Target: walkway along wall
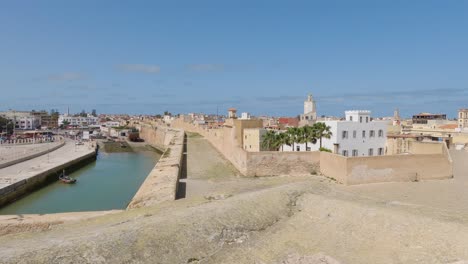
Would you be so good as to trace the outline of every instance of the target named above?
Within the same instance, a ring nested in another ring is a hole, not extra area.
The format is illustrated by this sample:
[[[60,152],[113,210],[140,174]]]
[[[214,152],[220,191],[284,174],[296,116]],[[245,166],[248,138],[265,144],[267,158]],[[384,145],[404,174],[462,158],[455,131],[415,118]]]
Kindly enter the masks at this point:
[[[185,133],[183,130],[160,127],[142,126],[140,132],[140,136],[149,144],[165,148],[165,151],[153,169],[149,174],[136,194],[130,202],[127,209],[132,209],[154,205],[166,201],[171,201],[176,199],[178,183],[182,170],[182,164],[184,152],[184,143]]]
[[[357,184],[398,181],[414,181],[432,179],[446,179],[453,178],[452,161],[444,143],[416,143],[413,147],[415,154],[407,155],[380,156],[368,157],[346,157],[326,152],[248,152],[237,146],[233,129],[229,128],[209,129],[187,123],[181,119],[173,120],[172,125],[189,131],[201,134],[241,172],[246,176],[306,175],[314,174],[318,172],[341,183],[350,185]]]
[[[2,160],[7,158],[5,157],[0,158],[0,169],[20,163],[46,154],[56,150],[64,146],[65,142],[63,138],[61,138],[59,142],[53,143],[44,143],[47,144],[53,144],[52,146],[48,145],[40,146],[43,147],[43,150],[39,150],[39,152],[34,153],[34,152],[30,154],[28,153],[15,159],[7,161]]]
[[[238,145],[236,138],[236,130],[232,128],[226,127],[215,129],[209,129],[187,123],[181,119],[177,119],[172,122],[172,126],[183,129],[186,131],[197,133],[203,136],[228,160],[245,176],[267,176],[290,175],[309,175],[319,173],[320,152],[277,152],[273,151],[259,152],[247,152]]]

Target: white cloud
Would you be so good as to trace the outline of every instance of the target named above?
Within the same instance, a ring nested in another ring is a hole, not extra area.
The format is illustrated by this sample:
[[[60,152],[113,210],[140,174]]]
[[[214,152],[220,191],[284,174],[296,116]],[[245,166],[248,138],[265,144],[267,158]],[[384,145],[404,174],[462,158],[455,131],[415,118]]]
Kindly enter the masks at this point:
[[[67,73],[49,75],[47,78],[50,81],[66,81],[81,80],[85,79],[85,76],[82,74],[74,72],[65,72]]]
[[[156,65],[136,64],[122,64],[117,66],[119,67],[118,68],[124,71],[131,72],[139,72],[152,74],[156,74],[160,72],[160,66]]]

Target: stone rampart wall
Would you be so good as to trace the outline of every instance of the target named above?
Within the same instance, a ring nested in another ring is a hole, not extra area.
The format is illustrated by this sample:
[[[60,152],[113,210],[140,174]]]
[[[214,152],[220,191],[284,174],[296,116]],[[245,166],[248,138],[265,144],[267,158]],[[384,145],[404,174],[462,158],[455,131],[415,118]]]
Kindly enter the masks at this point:
[[[164,147],[165,151],[136,194],[130,202],[127,209],[131,209],[150,206],[166,201],[171,201],[176,199],[178,183],[182,169],[183,162],[185,133],[183,130],[158,127],[141,127],[140,135],[146,142],[160,147]]]
[[[313,174],[319,171],[324,175],[344,184],[357,184],[398,181],[413,181],[433,179],[445,179],[453,177],[452,161],[444,143],[422,143],[416,142],[413,148],[416,154],[406,155],[363,157],[347,157],[325,152],[247,152],[236,144],[234,129],[227,127],[216,129],[208,129],[204,127],[190,124],[180,120],[173,121],[172,125],[193,132],[201,134],[214,146],[242,173],[246,176],[304,175]]]
[[[245,176],[264,176],[287,175],[308,175],[318,173],[320,169],[319,170],[320,152],[247,152],[238,145],[236,138],[236,132],[234,128],[226,127],[215,129],[210,129],[200,126],[193,125],[185,122],[180,119],[172,121],[172,127],[182,128],[186,131],[197,133],[203,136],[228,160]]]
[[[247,160],[248,176],[266,176],[289,175],[312,175],[320,173],[320,152],[315,151],[313,152],[284,152],[266,151],[264,152],[247,152]]]
[[[367,157],[345,157],[329,153],[321,153],[320,163],[321,171],[325,176],[336,179],[337,181],[348,185],[372,183],[385,182],[410,181],[441,179],[447,179],[453,177],[452,161],[446,147],[443,143],[437,144],[432,144],[428,146],[419,146],[422,152],[435,152],[438,148],[438,154],[420,154],[398,155],[379,156]]]

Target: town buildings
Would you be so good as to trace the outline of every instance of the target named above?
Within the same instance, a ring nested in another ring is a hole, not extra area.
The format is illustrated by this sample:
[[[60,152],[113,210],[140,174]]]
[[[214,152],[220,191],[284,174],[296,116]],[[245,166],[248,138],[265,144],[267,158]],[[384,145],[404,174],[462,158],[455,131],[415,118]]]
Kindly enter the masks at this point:
[[[244,150],[251,152],[255,152],[262,151],[264,150],[261,145],[263,135],[265,135],[267,131],[266,129],[260,128],[252,128],[250,129],[244,129],[244,135],[243,146]]]
[[[300,126],[311,125],[317,120],[316,105],[316,104],[311,94],[309,94],[306,101],[304,101],[304,113],[300,116],[300,120],[299,124]]]
[[[329,149],[334,153],[346,156],[368,156],[385,155],[385,149],[387,129],[388,121],[378,121],[372,120],[370,111],[360,110],[345,111],[346,120],[338,120],[322,121],[330,128],[332,135],[330,139],[322,138],[322,147]],[[318,140],[314,145],[313,142],[290,145],[282,145],[283,151],[317,151],[321,147]]]
[[[41,127],[41,117],[39,116],[33,115],[31,111],[21,111],[9,110],[11,111],[0,112],[0,116],[4,117],[15,125],[15,129],[24,130],[33,130]]]
[[[438,114],[424,113],[420,113],[412,116],[414,117],[412,117],[413,124],[427,124],[429,120],[446,120],[447,118],[446,114]]]
[[[458,128],[461,130],[468,130],[468,109],[464,108],[466,109],[459,109],[458,114]]]
[[[64,125],[64,123],[66,123],[70,126],[75,126],[79,127],[83,126],[96,125],[98,124],[99,118],[88,114],[87,116],[71,116],[67,114],[63,114],[65,115],[60,115],[58,121],[59,126]]]

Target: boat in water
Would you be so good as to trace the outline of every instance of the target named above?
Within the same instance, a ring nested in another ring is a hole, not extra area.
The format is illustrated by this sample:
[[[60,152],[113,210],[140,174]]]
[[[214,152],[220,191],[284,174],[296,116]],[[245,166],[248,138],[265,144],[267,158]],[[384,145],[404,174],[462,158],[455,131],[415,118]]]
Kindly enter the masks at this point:
[[[71,184],[76,182],[76,179],[70,177],[65,174],[65,170],[64,169],[62,173],[59,177],[59,180],[63,182],[64,183]]]

